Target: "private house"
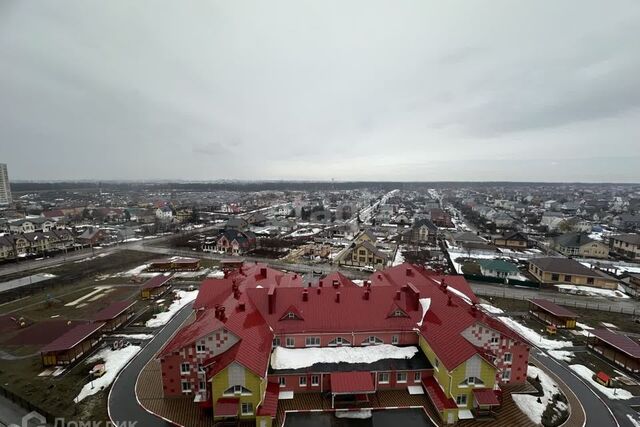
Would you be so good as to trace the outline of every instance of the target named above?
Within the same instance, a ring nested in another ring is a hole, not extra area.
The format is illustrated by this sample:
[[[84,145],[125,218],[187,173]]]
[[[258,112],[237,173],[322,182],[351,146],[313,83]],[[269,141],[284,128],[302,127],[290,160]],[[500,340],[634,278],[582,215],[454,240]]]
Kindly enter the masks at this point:
[[[0,261],[11,259],[13,259],[15,255],[14,250],[12,239],[8,236],[0,236]]]
[[[640,230],[640,214],[632,214],[627,213],[616,216],[613,220],[612,224],[622,230],[627,231]]]
[[[558,305],[548,300],[542,299],[529,299],[529,313],[544,323],[554,326],[557,328],[574,329],[577,321],[578,315],[564,307]]]
[[[238,217],[230,217],[226,222],[224,227],[227,229],[245,230],[248,228],[249,224],[245,219]]]
[[[106,239],[107,236],[104,230],[97,227],[91,227],[86,228],[76,239],[79,244],[86,246],[95,246],[99,244]]]
[[[49,231],[56,227],[56,222],[52,220],[46,218],[38,217],[30,218],[17,220],[9,222],[9,232],[16,234],[20,234],[34,232],[38,231],[45,232]]]
[[[587,347],[613,363],[626,369],[631,372],[636,373],[640,372],[640,344],[626,336],[608,329],[595,329],[589,331],[590,335],[587,338]]]
[[[105,324],[101,321],[96,323],[86,323],[77,325],[44,347],[40,351],[43,365],[47,366],[68,365],[76,361],[100,343],[102,339],[102,329]]]
[[[429,209],[429,218],[433,224],[434,224],[438,227],[443,228],[453,228],[455,227],[453,223],[449,214],[441,209],[438,208],[434,209]]]
[[[487,244],[488,242],[484,239],[475,233],[471,232],[461,232],[453,234],[452,239],[453,243],[457,246],[464,246],[468,244]]]
[[[640,261],[640,234],[621,234],[619,235],[611,236],[609,243],[611,252],[612,252],[621,257],[634,261]]]
[[[75,239],[73,233],[69,230],[65,228],[57,228],[43,233],[47,239],[48,245],[48,250],[53,251],[60,251],[69,249],[74,247]]]
[[[503,212],[501,212],[497,214],[492,218],[493,223],[499,228],[511,227],[514,223],[514,219],[509,215]]]
[[[136,300],[130,301],[121,301],[115,302],[95,314],[93,318],[93,322],[103,322],[104,324],[102,331],[113,331],[117,329],[134,316],[135,311],[132,307],[136,304]]]
[[[542,225],[546,225],[549,230],[553,230],[558,229],[564,220],[564,216],[562,213],[558,212],[549,211],[545,211],[542,216],[540,223]]]
[[[261,212],[255,212],[250,214],[246,217],[246,221],[249,225],[256,226],[262,226],[266,225],[268,218]]]
[[[417,219],[412,226],[403,236],[403,240],[408,243],[419,245],[429,244],[430,245],[435,245],[437,238],[438,228],[428,219],[424,218],[422,219]]]
[[[172,275],[159,275],[154,277],[153,277],[144,283],[141,289],[141,299],[153,299],[157,298],[162,295],[170,289],[170,285],[169,283],[172,278]]]
[[[494,245],[500,247],[512,249],[519,249],[523,250],[529,248],[529,240],[526,234],[517,231],[512,233],[504,234],[501,236],[494,238]]]
[[[605,259],[608,258],[609,250],[609,246],[600,241],[592,239],[585,233],[568,233],[555,237],[552,245],[553,249],[568,257],[576,257],[599,258]]]
[[[233,228],[226,228],[228,229],[221,230],[217,237],[204,243],[203,248],[203,252],[214,252],[214,251],[226,253],[232,255],[241,255],[255,248],[257,240],[255,234],[249,231],[243,231]]]
[[[195,319],[178,331],[159,353],[164,397],[192,396],[195,408],[212,408],[215,421],[255,421],[256,426],[272,427],[279,404],[278,397],[306,393],[328,397],[333,408],[350,408],[357,401],[375,400],[378,393],[394,390],[408,394],[412,387],[422,389],[443,423],[452,424],[462,419],[486,415],[499,406],[503,386],[525,383],[527,375],[529,344],[505,325],[476,306],[477,298],[461,276],[435,276],[422,267],[404,264],[375,273],[363,287],[347,284],[304,288],[301,281],[259,265],[246,264],[225,279],[204,281],[194,305]],[[361,357],[371,358],[372,363],[354,363]],[[342,348],[339,360],[332,355],[336,348]]]
[[[508,279],[522,280],[522,277],[516,265],[507,261],[499,259],[480,259],[476,261],[480,267],[481,273],[484,276]]]
[[[623,281],[623,285],[626,289],[626,293],[634,296],[639,297],[640,295],[640,273],[630,273]]]
[[[369,240],[362,240],[358,243],[357,238],[347,249],[338,254],[335,261],[337,261],[339,265],[359,267],[365,267],[377,269],[384,268],[391,260],[390,255],[377,247]]]
[[[160,207],[158,207],[155,211],[155,217],[160,220],[163,221],[171,221],[173,218],[173,211],[171,207],[167,205],[164,206]]]
[[[528,270],[540,283],[549,285],[562,284],[568,284],[584,286],[589,286],[607,289],[617,289],[618,284],[618,280],[597,269],[591,269],[572,259],[566,258],[543,257],[530,260]]]

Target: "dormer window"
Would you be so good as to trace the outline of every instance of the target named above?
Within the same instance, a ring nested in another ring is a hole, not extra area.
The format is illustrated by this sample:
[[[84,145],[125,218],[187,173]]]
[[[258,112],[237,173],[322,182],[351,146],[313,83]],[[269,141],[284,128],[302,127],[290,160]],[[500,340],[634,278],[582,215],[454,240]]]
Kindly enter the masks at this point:
[[[379,338],[375,336],[370,336],[361,344],[364,345],[374,345],[383,344],[383,341]]]
[[[288,319],[292,319],[293,320],[297,319],[297,317],[294,312],[289,312],[286,314],[286,318]]]

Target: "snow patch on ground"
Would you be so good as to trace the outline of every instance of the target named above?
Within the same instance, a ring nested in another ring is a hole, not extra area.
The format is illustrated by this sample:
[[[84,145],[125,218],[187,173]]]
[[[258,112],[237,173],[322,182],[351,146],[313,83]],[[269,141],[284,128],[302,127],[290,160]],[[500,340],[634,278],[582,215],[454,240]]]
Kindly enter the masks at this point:
[[[555,285],[562,292],[579,295],[596,296],[600,296],[627,299],[631,297],[622,292],[618,290],[603,289],[586,286],[581,286],[566,284]]]
[[[213,270],[206,276],[209,278],[220,279],[224,279],[224,272],[223,272],[220,270]]]
[[[538,401],[538,396],[523,394],[513,394],[512,397],[514,401],[520,409],[523,412],[528,415],[532,422],[541,425],[542,415],[548,404],[552,402],[552,396],[559,391],[556,383],[542,370],[534,366],[529,366],[527,374],[530,377],[534,378],[538,377],[540,380],[544,395],[540,397],[540,404]]]
[[[557,350],[566,347],[572,347],[573,343],[569,341],[547,339],[534,330],[527,327],[508,317],[498,317],[497,319],[501,321],[536,346],[549,350]]]
[[[564,350],[549,350],[548,352],[550,356],[551,356],[556,359],[565,361],[566,362],[570,362],[575,356],[576,355],[572,352]]]
[[[634,397],[630,392],[624,389],[618,388],[612,388],[606,387],[597,382],[593,378],[594,372],[585,366],[578,364],[573,365],[568,366],[581,377],[586,380],[595,388],[603,394],[612,399],[626,400]]]
[[[106,372],[102,377],[97,378],[85,385],[75,399],[76,403],[88,396],[93,395],[109,386],[113,381],[117,375],[125,366],[141,349],[141,347],[132,345],[116,350],[109,348],[104,349],[87,359],[88,362],[96,362],[104,359]]]
[[[367,419],[372,417],[372,412],[369,408],[357,411],[339,411],[335,412],[336,419],[337,418],[360,419]]]
[[[371,363],[385,359],[411,359],[419,350],[416,346],[400,347],[387,344],[376,345],[363,347],[342,347],[308,348],[292,349],[280,347],[276,347],[271,356],[271,367],[276,370],[287,369],[298,369],[312,366],[317,363]]]
[[[152,339],[154,336],[150,334],[115,334],[110,336],[114,337],[127,339],[142,340]]]
[[[165,325],[178,311],[188,304],[195,300],[199,291],[198,290],[190,291],[186,291],[178,290],[176,293],[177,298],[169,307],[167,311],[154,315],[154,317],[146,322],[146,327],[154,328]]]

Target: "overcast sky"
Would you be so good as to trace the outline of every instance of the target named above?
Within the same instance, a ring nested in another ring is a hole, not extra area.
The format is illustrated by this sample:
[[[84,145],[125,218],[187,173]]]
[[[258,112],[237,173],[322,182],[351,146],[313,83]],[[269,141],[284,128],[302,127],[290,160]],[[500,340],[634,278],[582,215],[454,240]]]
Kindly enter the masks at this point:
[[[252,179],[435,180],[640,181],[640,0],[444,1],[316,1],[206,1],[200,2],[4,0],[0,2],[0,162],[8,163],[12,179]]]

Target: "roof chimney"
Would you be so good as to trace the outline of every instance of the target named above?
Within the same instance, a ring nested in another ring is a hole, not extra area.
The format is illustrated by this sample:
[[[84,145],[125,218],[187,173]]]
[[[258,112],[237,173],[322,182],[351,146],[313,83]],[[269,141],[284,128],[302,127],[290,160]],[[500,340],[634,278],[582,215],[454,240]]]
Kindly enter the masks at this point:
[[[412,276],[413,273],[410,267],[407,267],[406,270],[406,276]]]
[[[225,307],[223,306],[221,306],[219,310],[219,318],[221,321],[225,321]]]
[[[452,299],[451,295],[448,295],[448,299],[447,304],[448,306],[452,306]]]
[[[215,304],[214,309],[215,307],[215,318],[219,318],[219,316],[220,304]]]
[[[275,309],[276,287],[274,283],[269,289],[268,294],[268,312],[269,314],[273,314],[275,310]]]
[[[239,312],[245,311],[245,303],[239,303],[237,307]]]
[[[339,281],[337,280],[333,280],[332,284],[334,288],[340,287],[339,286]]]
[[[233,293],[235,299],[239,299],[241,294],[239,290],[237,289],[235,289]]]
[[[323,282],[321,279],[318,284],[319,289],[320,288],[323,287]]]
[[[305,289],[302,294],[302,300],[304,301],[308,301],[308,291]]]
[[[339,303],[340,301],[340,292],[336,292],[336,302]]]
[[[320,294],[321,293],[321,289],[323,288],[319,287],[317,289],[317,294]]]
[[[395,295],[395,299],[398,300],[400,300],[401,296],[401,291],[399,290],[397,290]]]
[[[366,289],[364,293],[364,298],[365,300],[369,300],[370,298],[370,290],[368,289]]]
[[[266,278],[267,276],[267,269],[266,267],[262,267],[260,270],[260,274],[264,277]]]

